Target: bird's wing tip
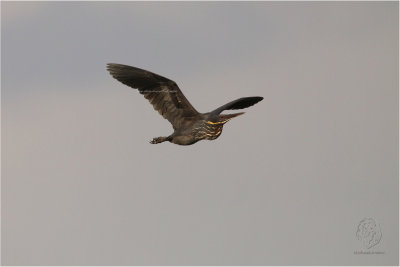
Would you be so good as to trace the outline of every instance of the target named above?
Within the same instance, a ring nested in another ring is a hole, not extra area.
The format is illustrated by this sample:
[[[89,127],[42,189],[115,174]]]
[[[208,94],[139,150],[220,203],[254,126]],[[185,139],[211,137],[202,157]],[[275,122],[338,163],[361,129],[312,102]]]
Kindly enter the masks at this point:
[[[107,63],[106,65],[106,69],[109,70],[110,70],[117,64],[113,63]]]

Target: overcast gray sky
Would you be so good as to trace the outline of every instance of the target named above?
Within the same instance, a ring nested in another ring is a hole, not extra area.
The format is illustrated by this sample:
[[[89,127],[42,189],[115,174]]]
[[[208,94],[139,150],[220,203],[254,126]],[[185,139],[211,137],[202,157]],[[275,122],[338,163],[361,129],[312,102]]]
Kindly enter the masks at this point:
[[[180,2],[149,3],[139,2],[1,2],[2,49],[2,264],[9,265],[340,265],[398,265],[398,187],[398,2],[392,2]],[[238,97],[262,95],[264,100],[227,124],[221,136],[215,141],[203,141],[187,147],[166,143],[150,145],[151,138],[172,133],[172,128],[139,93],[112,79],[105,68],[107,62],[121,63],[147,69],[176,81],[186,96],[199,111],[206,112]],[[357,226],[363,218],[373,218],[380,226],[383,239],[375,246],[367,250],[356,237]],[[384,252],[378,255],[354,255],[355,251]]]

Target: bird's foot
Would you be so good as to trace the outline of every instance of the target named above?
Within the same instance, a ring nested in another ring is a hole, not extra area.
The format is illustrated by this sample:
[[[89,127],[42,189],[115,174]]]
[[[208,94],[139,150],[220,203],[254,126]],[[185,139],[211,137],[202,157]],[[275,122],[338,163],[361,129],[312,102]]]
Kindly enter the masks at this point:
[[[154,139],[149,142],[152,144],[156,144],[161,143],[165,141],[167,141],[167,137],[155,137],[157,138],[152,138]]]

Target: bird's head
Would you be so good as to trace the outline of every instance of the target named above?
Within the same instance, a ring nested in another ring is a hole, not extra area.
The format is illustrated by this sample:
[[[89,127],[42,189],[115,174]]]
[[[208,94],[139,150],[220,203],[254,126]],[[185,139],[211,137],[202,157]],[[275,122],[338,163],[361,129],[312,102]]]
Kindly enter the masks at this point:
[[[218,121],[222,123],[223,124],[224,124],[230,120],[234,118],[243,114],[245,113],[243,112],[239,112],[241,113],[227,114],[220,114],[218,118]]]
[[[221,114],[217,115],[209,113],[208,114],[204,114],[206,115],[204,119],[208,124],[218,126],[216,125],[222,126],[226,123],[233,118],[241,115],[245,113],[243,112],[239,113],[229,114]]]

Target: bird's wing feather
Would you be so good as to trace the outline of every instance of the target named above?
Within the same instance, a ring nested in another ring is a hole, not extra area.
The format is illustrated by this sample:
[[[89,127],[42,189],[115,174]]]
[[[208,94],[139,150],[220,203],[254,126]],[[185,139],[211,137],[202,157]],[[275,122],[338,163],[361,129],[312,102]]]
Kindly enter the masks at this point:
[[[113,77],[122,83],[133,88],[138,89],[141,94],[146,98],[161,115],[171,123],[174,129],[179,128],[186,118],[192,117],[199,114],[186,98],[181,91],[175,82],[166,78],[151,72],[138,68],[120,64],[109,63],[107,65],[107,69]]]
[[[257,103],[262,100],[263,100],[263,97],[262,97],[256,96],[258,97],[244,97],[230,102],[218,108],[211,112],[212,113],[217,115],[221,113],[222,111],[227,110],[233,110],[246,108],[251,106]]]

